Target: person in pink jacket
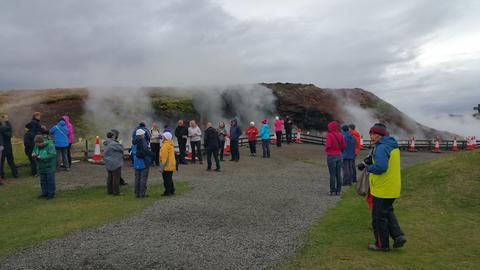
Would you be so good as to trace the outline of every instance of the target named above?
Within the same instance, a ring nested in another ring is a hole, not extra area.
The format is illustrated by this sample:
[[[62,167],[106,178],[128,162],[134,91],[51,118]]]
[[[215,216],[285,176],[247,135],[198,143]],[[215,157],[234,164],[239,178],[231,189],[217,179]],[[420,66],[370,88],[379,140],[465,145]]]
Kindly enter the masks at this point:
[[[74,128],[72,124],[71,125],[70,117],[66,115],[65,115],[61,118],[63,118],[65,122],[68,129],[68,142],[69,144],[67,150],[67,152],[68,160],[71,167],[72,162],[71,155],[71,147],[74,142]]]
[[[276,143],[277,147],[281,147],[282,131],[283,131],[284,121],[282,120],[280,120],[279,116],[276,116],[275,119],[274,125],[276,136]]]
[[[336,121],[331,121],[328,125],[328,133],[327,133],[325,150],[327,155],[327,163],[329,171],[330,177],[330,190],[329,195],[338,195],[341,193],[342,181],[341,171],[342,167],[342,150],[347,146],[342,134],[339,131],[339,127]]]

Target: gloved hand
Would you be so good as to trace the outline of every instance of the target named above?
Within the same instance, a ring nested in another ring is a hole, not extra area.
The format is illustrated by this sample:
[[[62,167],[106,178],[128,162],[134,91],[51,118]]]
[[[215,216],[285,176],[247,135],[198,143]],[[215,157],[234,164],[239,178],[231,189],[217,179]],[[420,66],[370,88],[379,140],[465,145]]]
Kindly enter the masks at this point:
[[[364,159],[364,163],[367,165],[371,165],[373,164],[373,160],[372,156],[368,155],[370,156],[368,156]]]
[[[358,164],[357,166],[358,170],[363,171],[366,167],[367,165],[366,164],[362,162],[363,163]]]

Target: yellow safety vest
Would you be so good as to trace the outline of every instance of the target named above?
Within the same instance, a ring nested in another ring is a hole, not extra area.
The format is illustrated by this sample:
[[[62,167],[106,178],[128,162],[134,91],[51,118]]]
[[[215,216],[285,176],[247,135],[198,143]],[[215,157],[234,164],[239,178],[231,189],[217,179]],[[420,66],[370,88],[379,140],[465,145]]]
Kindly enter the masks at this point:
[[[399,198],[401,191],[401,177],[400,156],[400,152],[398,148],[396,148],[391,151],[389,160],[388,161],[388,168],[386,172],[380,175],[371,173],[369,175],[369,179],[371,194],[376,197],[381,198]],[[375,163],[375,160],[372,161]]]

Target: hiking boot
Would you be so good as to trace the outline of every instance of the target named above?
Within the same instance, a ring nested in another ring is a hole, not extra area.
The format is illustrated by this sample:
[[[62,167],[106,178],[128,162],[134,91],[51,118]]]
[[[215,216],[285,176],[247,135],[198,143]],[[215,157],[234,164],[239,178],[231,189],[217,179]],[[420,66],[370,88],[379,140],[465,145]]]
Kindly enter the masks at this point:
[[[396,237],[394,241],[393,248],[399,248],[403,247],[403,246],[407,241],[403,235],[399,235],[401,236]]]
[[[373,251],[379,251],[386,252],[390,251],[390,248],[381,248],[377,246],[374,244],[369,244],[368,246],[368,250]]]

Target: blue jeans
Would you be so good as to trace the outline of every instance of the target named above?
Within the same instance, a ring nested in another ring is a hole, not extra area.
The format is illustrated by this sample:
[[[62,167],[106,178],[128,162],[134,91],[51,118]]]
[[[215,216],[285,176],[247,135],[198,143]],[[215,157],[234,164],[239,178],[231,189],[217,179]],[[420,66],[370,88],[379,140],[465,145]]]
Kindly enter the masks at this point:
[[[327,163],[329,171],[330,177],[330,192],[341,192],[342,182],[341,169],[342,171],[342,157],[340,156],[327,156]]]
[[[42,195],[46,197],[54,197],[56,188],[55,183],[55,175],[54,171],[49,173],[40,173],[40,183],[41,187]]]

